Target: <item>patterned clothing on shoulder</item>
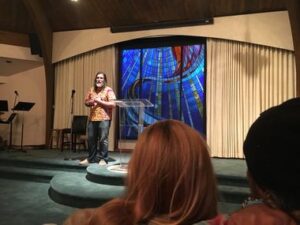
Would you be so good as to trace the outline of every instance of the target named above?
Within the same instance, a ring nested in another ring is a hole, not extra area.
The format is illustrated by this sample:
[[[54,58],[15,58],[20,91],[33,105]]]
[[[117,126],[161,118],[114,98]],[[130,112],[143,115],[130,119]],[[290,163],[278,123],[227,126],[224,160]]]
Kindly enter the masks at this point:
[[[90,111],[89,120],[92,121],[98,121],[111,120],[112,118],[112,108],[105,108],[98,105],[90,107]],[[86,100],[93,98],[99,97],[104,101],[111,101],[116,99],[115,93],[113,91],[111,87],[106,86],[98,93],[97,94],[94,90],[94,88],[91,88],[87,95],[85,99]]]

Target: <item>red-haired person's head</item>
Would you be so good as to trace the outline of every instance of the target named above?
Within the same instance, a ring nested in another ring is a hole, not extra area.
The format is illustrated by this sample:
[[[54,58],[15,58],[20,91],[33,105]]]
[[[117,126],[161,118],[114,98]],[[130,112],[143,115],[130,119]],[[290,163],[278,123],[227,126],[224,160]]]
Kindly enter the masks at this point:
[[[128,187],[127,200],[134,205],[133,209],[137,221],[153,221],[154,224],[167,224],[172,223],[179,224],[190,223],[214,217],[217,213],[217,199],[216,182],[206,142],[197,131],[182,122],[174,120],[167,120],[156,123],[145,129],[139,138],[129,164],[128,173]]]

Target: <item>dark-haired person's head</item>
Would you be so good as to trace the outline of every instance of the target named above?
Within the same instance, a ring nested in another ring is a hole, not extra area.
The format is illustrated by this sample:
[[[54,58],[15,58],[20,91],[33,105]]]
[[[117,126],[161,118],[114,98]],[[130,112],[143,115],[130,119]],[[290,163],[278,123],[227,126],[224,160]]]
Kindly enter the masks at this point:
[[[249,174],[260,190],[264,192],[269,199],[265,200],[273,203],[277,207],[287,212],[291,212],[300,209],[300,98],[293,98],[277,106],[271,108],[263,112],[250,128],[246,137],[243,147]]]
[[[99,88],[104,88],[107,84],[107,77],[105,73],[103,72],[97,72],[94,79],[94,90],[97,90]]]

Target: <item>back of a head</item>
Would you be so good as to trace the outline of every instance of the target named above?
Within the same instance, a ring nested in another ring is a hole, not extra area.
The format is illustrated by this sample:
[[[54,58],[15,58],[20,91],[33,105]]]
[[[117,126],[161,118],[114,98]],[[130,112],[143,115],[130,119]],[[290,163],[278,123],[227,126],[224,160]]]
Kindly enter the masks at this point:
[[[155,220],[159,224],[165,224],[173,222],[194,222],[198,220],[211,218],[217,214],[217,194],[215,178],[207,146],[205,141],[197,131],[182,122],[174,120],[164,120],[156,123],[146,128],[140,136],[138,140],[130,161],[128,169],[128,201],[134,202],[134,208],[136,219],[146,221],[153,223]]]
[[[244,152],[249,172],[259,187],[271,192],[278,198],[279,207],[286,211],[291,211],[300,209],[300,181],[299,177],[300,171],[300,98],[293,98],[277,106],[271,108],[263,112],[260,116],[252,125],[249,130],[244,143]]]

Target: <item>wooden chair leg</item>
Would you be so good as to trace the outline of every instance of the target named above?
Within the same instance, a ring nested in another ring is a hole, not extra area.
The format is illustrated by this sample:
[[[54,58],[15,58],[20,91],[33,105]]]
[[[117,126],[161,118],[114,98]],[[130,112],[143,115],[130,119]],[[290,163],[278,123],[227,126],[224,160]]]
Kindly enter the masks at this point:
[[[65,135],[64,137],[65,133],[62,129],[60,137],[61,141],[60,143],[60,147],[61,153],[64,149],[64,143]]]
[[[53,131],[52,129],[50,134],[48,148],[51,149],[52,149],[53,145]]]

